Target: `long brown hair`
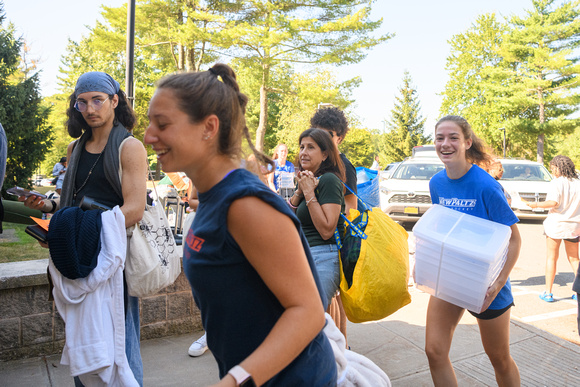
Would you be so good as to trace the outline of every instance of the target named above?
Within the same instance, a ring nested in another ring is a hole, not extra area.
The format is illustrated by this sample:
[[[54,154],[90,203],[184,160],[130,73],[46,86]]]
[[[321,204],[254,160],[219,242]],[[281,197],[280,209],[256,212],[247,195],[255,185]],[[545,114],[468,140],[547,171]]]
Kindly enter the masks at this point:
[[[471,148],[467,149],[465,154],[468,162],[476,164],[487,171],[494,158],[489,147],[487,145],[481,138],[477,137],[466,119],[460,116],[449,115],[440,119],[435,126],[435,132],[440,124],[447,121],[453,122],[460,127],[464,136],[465,140],[471,139],[472,143]]]
[[[312,138],[320,148],[322,152],[327,152],[327,159],[323,161],[316,172],[314,173],[316,177],[322,176],[324,174],[329,172],[335,174],[341,181],[345,182],[345,168],[338,151],[329,133],[325,130],[313,128],[310,128],[301,133],[299,140],[299,145],[304,137],[308,137]],[[302,171],[304,170],[298,157],[299,170]]]

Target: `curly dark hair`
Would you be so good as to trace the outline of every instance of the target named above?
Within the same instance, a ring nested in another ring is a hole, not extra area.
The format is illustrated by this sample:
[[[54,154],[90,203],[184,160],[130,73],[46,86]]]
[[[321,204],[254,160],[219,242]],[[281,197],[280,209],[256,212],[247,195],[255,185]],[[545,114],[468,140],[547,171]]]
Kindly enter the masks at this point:
[[[338,108],[334,107],[329,107],[327,108],[318,109],[311,119],[310,122],[311,127],[316,128],[335,131],[338,137],[343,138],[345,137],[349,130],[348,126],[348,122],[345,115],[343,111]]]
[[[178,102],[180,110],[187,114],[193,123],[199,122],[211,114],[215,114],[219,118],[218,153],[239,159],[242,153],[241,140],[244,135],[255,157],[260,163],[274,165],[273,161],[263,153],[257,150],[253,144],[245,119],[245,113],[248,97],[240,92],[235,73],[231,67],[222,63],[217,63],[207,71],[197,72],[184,72],[170,75],[161,79],[158,83],[157,88],[172,90]]]
[[[563,155],[556,155],[550,162],[550,166],[553,166],[557,168],[561,176],[565,177],[569,179],[579,179],[576,173],[575,166],[574,162],[568,157]]]
[[[320,148],[322,152],[326,152],[328,156],[321,164],[317,171],[314,173],[316,177],[322,176],[324,174],[329,172],[335,174],[341,181],[345,182],[345,167],[343,162],[335,145],[334,144],[330,135],[326,130],[315,128],[310,128],[301,133],[299,140],[299,145],[304,137],[308,137],[312,138]],[[304,171],[298,156],[297,162],[300,171]]]
[[[66,113],[68,118],[66,124],[69,135],[74,138],[80,137],[84,131],[90,131],[91,129],[80,112],[75,109],[74,106],[76,102],[76,96],[74,91],[69,97],[69,106]],[[128,102],[126,95],[122,89],[117,92],[118,100],[118,104],[115,110],[115,122],[121,123],[129,132],[133,129],[137,121],[135,114]],[[109,96],[109,98],[113,98],[114,94]]]

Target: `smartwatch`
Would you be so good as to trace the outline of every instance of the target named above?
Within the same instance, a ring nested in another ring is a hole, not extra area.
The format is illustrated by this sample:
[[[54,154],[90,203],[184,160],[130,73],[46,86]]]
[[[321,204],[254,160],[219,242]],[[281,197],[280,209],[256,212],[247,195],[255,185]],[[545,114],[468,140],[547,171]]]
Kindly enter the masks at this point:
[[[237,386],[242,387],[257,387],[251,375],[244,369],[238,365],[231,368],[228,372],[236,381]]]

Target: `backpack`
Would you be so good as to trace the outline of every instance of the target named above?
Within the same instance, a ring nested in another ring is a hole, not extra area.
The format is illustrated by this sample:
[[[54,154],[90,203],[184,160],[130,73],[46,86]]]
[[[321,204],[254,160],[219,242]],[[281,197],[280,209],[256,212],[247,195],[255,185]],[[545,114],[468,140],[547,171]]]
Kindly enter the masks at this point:
[[[362,212],[351,209],[349,216],[340,215],[345,219],[345,229],[343,233],[336,231],[335,236],[340,253],[340,296],[348,319],[352,322],[358,323],[383,319],[412,301],[408,290],[409,268],[409,260],[407,239],[408,235],[404,228],[389,217],[378,207],[370,208],[358,196]]]

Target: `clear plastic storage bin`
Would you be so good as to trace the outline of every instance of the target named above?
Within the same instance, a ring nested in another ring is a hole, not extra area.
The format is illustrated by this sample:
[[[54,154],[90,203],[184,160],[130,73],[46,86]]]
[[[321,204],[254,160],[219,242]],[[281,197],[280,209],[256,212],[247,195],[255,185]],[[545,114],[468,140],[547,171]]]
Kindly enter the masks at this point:
[[[433,205],[420,219],[414,227],[413,232],[416,240],[415,265],[415,278],[418,288],[434,296],[480,314],[487,289],[499,274],[505,263],[511,231],[511,227],[470,215],[439,205]]]

